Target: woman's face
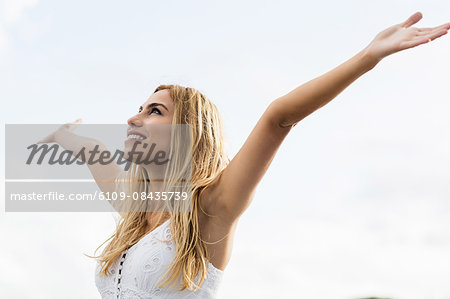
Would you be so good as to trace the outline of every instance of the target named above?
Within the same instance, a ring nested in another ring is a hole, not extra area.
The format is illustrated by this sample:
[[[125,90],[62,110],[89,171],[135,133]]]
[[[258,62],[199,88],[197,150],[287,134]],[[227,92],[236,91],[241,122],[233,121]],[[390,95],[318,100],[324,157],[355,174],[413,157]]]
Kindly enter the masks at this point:
[[[150,162],[152,163],[141,166],[151,166],[155,163],[165,161],[168,157],[170,141],[170,132],[174,111],[174,104],[172,98],[170,97],[169,90],[165,89],[152,94],[147,101],[140,106],[137,114],[128,119],[127,138],[125,142],[125,156],[127,160],[140,164]]]

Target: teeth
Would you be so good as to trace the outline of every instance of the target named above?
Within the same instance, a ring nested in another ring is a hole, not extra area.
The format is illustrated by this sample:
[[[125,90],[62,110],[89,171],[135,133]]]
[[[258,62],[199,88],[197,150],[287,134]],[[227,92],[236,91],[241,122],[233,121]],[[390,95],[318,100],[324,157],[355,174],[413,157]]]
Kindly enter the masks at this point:
[[[145,138],[139,135],[131,134],[128,136],[128,139],[135,139],[142,140]]]

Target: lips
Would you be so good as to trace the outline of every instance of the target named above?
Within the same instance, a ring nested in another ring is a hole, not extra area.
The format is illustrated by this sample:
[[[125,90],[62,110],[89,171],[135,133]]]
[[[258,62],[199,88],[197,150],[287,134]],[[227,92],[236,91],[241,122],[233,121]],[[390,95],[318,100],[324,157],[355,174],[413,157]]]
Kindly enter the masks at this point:
[[[127,132],[127,137],[128,139],[143,140],[147,138],[145,135],[135,130],[131,130]]]

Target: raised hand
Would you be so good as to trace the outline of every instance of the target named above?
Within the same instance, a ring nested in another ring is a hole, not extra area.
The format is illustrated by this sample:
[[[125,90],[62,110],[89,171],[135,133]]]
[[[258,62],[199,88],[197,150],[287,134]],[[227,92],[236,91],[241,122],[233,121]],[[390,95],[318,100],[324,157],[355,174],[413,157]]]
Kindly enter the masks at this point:
[[[432,28],[424,28],[410,27],[423,18],[421,12],[416,12],[405,21],[399,24],[394,25],[382,31],[378,34],[376,36],[366,48],[366,49],[371,56],[379,60],[391,54],[429,42],[446,34],[450,28],[450,23],[446,23]]]
[[[67,123],[61,126],[55,131],[50,134],[37,142],[37,144],[47,143],[51,143],[56,142],[55,137],[56,133],[60,131],[64,130],[72,132],[78,124],[79,125],[82,121],[82,119],[77,119],[76,121]]]

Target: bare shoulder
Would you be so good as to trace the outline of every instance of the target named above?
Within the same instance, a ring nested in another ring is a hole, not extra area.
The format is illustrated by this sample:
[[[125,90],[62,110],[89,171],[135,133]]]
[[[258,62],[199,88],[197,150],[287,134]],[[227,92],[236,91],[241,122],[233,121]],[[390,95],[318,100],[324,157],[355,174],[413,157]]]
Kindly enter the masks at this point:
[[[228,164],[207,187],[202,190],[199,195],[199,220],[201,224],[202,236],[209,242],[217,242],[212,245],[208,245],[208,249],[216,256],[221,266],[225,264],[230,255],[235,229],[240,218],[253,200],[257,186],[266,172],[282,142],[293,126],[281,126],[283,119],[280,115],[280,107],[279,102],[275,100],[265,111],[238,152]]]
[[[242,215],[249,206],[253,199],[256,192],[256,189],[272,162],[283,141],[293,127],[291,126],[286,127],[282,126],[283,119],[280,115],[280,105],[278,101],[274,101],[269,105],[260,118],[238,152],[216,178],[204,191],[205,195],[201,200],[201,207],[210,214],[217,215],[220,220],[226,224],[232,224]]]

